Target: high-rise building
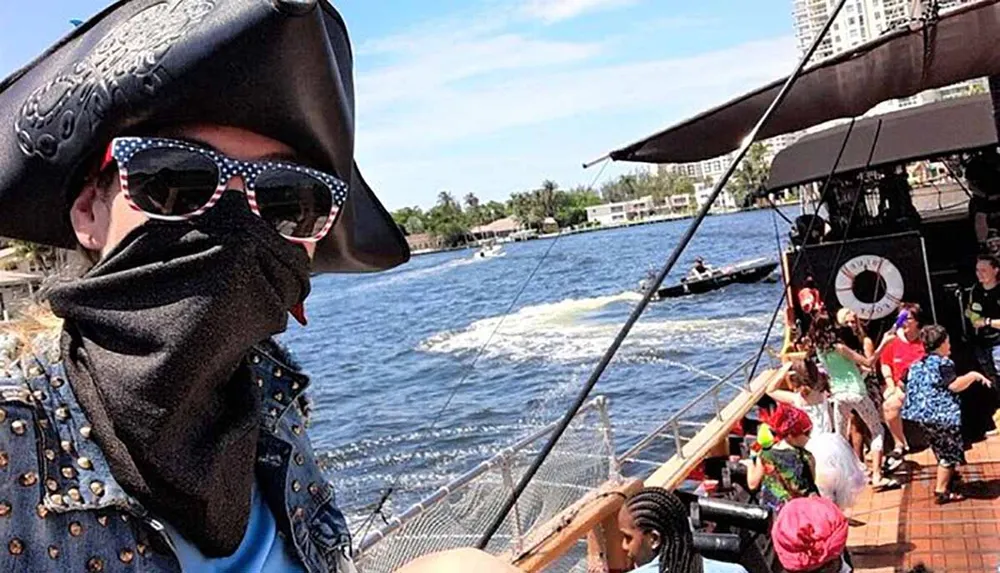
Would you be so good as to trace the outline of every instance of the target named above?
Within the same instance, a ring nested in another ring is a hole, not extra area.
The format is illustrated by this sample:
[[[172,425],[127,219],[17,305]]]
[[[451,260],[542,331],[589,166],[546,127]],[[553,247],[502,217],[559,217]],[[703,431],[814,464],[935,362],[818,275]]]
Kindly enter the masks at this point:
[[[909,23],[916,9],[929,6],[931,0],[848,0],[814,55],[813,62],[835,55],[878,37],[887,31]],[[801,55],[806,52],[840,0],[793,0],[793,16],[797,45]],[[877,114],[968,94],[971,85],[978,84],[985,88],[985,79],[977,79],[952,86],[928,91],[908,97],[883,103],[875,107],[870,113]],[[939,10],[947,10],[975,0],[937,0]]]
[[[889,30],[909,24],[916,8],[914,0],[848,0],[812,58],[813,63],[843,52],[877,37]],[[797,46],[800,53],[804,55],[840,0],[792,0],[792,9]],[[869,115],[883,113],[945,99],[968,95],[976,83],[982,91],[988,89],[985,77],[924,92],[905,98],[883,102],[869,111]],[[686,175],[694,180],[698,191],[702,192],[723,174],[733,158],[732,154],[693,163],[662,165],[661,170]],[[779,151],[797,140],[804,132],[799,132],[779,136],[766,141],[771,159]],[[939,10],[947,10],[975,0],[937,0]],[[915,0],[926,8],[931,0]],[[812,129],[826,129],[831,123],[826,123]]]

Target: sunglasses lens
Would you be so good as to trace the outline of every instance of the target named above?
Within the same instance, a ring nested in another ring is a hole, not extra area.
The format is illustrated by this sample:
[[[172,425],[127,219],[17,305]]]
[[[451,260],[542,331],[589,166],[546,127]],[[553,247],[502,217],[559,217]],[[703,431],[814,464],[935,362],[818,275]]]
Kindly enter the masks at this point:
[[[156,215],[175,216],[189,215],[208,204],[214,194],[218,184],[219,173],[215,164],[209,157],[190,150],[167,148],[154,148],[137,152],[129,161],[127,166],[129,195],[139,208],[148,213]]]
[[[324,183],[311,175],[290,169],[275,168],[263,171],[255,180],[255,195],[260,216],[275,227],[279,233],[287,237],[304,239],[317,236],[326,225],[331,215],[333,204],[333,198],[330,188]]]

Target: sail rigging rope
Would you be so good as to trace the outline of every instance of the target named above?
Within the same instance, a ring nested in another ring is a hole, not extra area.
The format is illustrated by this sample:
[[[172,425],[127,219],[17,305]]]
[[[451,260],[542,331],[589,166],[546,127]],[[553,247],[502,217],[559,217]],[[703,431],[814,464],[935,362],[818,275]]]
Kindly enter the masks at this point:
[[[562,234],[553,238],[537,263],[519,289],[484,342],[478,349],[471,362],[466,365],[463,373],[457,383],[453,385],[446,399],[428,425],[418,431],[430,432],[434,429],[460,389],[474,370],[477,363],[506,319],[510,314],[524,292],[546,260]],[[382,494],[361,528],[361,533],[356,536],[358,544],[364,540],[376,517],[381,516],[384,522],[383,508],[397,490],[403,472],[397,472],[389,486]],[[399,463],[401,467],[410,461],[423,449],[421,444],[415,444],[411,449],[408,456]],[[591,182],[589,188],[593,188],[601,177],[610,161],[604,163]]]
[[[819,219],[818,214],[831,188],[831,184],[834,178],[856,123],[856,118],[852,118],[833,164],[822,186],[819,199],[816,203],[806,231],[803,236],[807,238],[811,235],[814,226]],[[792,286],[786,282],[785,288],[783,288],[771,317],[767,330],[756,355],[748,377],[748,381],[753,379],[762,357],[765,351],[778,315],[786,300]],[[787,274],[787,282],[791,280],[802,261],[806,260],[808,266],[808,255],[803,243],[796,260]]]
[[[625,339],[648,305],[654,295],[685,249],[716,200],[766,123],[782,104],[795,82],[831,28],[836,17],[841,11],[847,0],[839,0],[825,24],[767,109],[744,140],[732,162],[716,184],[711,193],[671,254],[667,261],[629,317],[568,410],[550,436],[546,444],[527,469],[478,543],[478,549],[484,549],[505,520],[519,498],[582,406]]]
[[[847,244],[847,237],[850,231],[857,209],[858,204],[861,198],[864,194],[863,178],[852,201],[851,208],[846,227],[843,230],[840,244],[832,266],[833,270],[839,267],[842,255]],[[872,161],[881,130],[882,124],[881,118],[877,123],[875,132],[865,166],[859,175],[859,180],[870,166]],[[835,272],[830,274],[829,280],[822,294],[822,298],[826,299],[830,292],[830,289],[834,287],[837,274]],[[877,294],[878,282],[875,282],[872,295]]]

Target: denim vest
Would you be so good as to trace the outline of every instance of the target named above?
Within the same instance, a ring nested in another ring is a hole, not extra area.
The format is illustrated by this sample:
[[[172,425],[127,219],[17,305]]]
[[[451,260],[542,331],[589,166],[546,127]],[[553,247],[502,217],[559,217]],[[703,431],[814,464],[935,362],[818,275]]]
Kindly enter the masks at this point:
[[[163,526],[115,481],[102,451],[90,437],[91,429],[67,381],[57,339],[39,345],[42,351],[16,361],[6,362],[0,347],[0,571],[180,571],[172,543]],[[304,430],[308,419],[303,395],[309,379],[290,365],[276,344],[268,343],[254,348],[246,358],[262,395],[261,428],[257,451],[256,477],[261,491],[276,520],[279,534],[309,572],[354,572],[349,534],[344,517],[335,506],[332,487],[323,478]]]

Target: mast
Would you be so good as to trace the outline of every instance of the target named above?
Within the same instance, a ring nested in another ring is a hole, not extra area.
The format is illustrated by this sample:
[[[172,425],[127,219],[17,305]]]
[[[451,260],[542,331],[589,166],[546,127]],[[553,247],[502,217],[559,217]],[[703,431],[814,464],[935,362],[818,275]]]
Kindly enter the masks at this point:
[[[990,93],[992,104],[994,122],[994,126],[1000,140],[1000,75],[992,75],[988,77],[988,88]]]

